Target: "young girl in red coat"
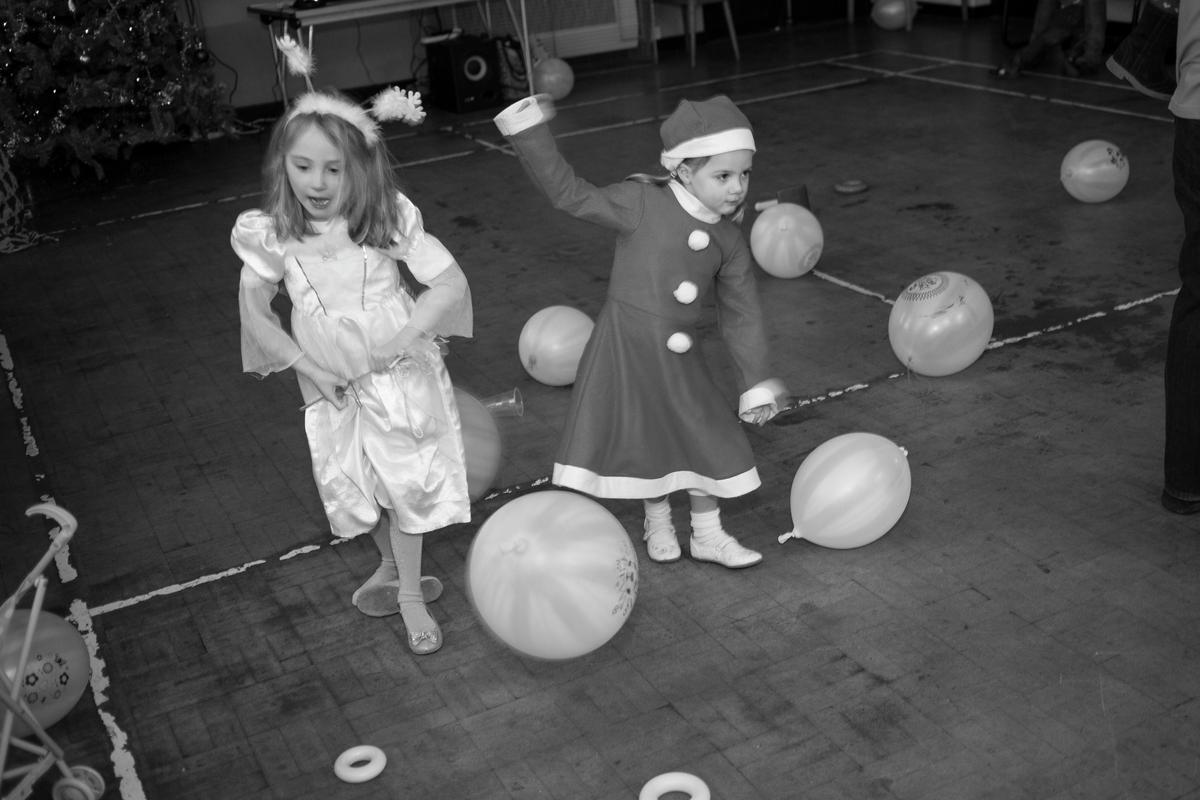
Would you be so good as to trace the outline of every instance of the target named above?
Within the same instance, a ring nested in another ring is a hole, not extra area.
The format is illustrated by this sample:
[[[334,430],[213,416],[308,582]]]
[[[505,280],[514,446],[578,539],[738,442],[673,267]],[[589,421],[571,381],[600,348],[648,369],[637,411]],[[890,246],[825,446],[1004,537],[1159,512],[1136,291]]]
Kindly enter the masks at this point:
[[[608,295],[579,364],[562,441],[554,463],[553,482],[597,497],[643,499],[645,510],[644,538],[651,561],[672,562],[682,557],[667,496],[680,490],[689,493],[691,516],[690,557],[736,569],[760,563],[762,555],[742,545],[722,528],[718,499],[744,495],[760,485],[751,449],[738,421],[765,424],[776,412],[782,384],[768,376],[766,337],[750,252],[736,221],[746,200],[755,146],[750,123],[729,98],[720,95],[701,102],[683,101],[662,126],[662,163],[670,177],[660,180],[637,178],[600,188],[577,176],[559,152],[546,124],[555,114],[548,96],[521,99],[497,115],[494,122],[515,148],[528,174],[556,208],[617,232]],[[701,351],[697,336],[704,300],[714,293],[720,330],[732,358],[740,397],[737,410],[729,405]]]

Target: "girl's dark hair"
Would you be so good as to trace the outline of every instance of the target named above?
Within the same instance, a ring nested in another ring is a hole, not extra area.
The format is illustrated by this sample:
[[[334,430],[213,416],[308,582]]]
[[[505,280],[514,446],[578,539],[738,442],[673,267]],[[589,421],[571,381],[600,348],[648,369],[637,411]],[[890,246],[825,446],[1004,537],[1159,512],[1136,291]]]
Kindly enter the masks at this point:
[[[398,196],[399,187],[389,152],[381,140],[369,145],[361,130],[351,122],[334,114],[307,113],[280,118],[272,132],[263,165],[264,211],[273,216],[277,235],[281,239],[298,239],[315,233],[308,216],[292,191],[287,175],[286,158],[297,138],[312,127],[320,130],[342,154],[344,171],[338,199],[338,213],[346,218],[350,237],[357,243],[379,248],[390,246],[401,221]]]
[[[652,175],[645,173],[633,173],[624,179],[628,180],[660,186],[668,185],[672,180],[676,180],[676,176],[670,174],[666,175]],[[683,159],[681,165],[685,164],[694,170],[702,167],[712,157],[706,156]],[[746,208],[746,201],[744,200],[728,218],[740,224],[744,217]]]
[[[666,185],[676,178],[672,174],[663,175],[653,175],[646,173],[633,173],[624,179],[661,186]],[[693,170],[701,168],[712,157],[708,156],[701,156],[683,159],[680,165],[687,165]]]

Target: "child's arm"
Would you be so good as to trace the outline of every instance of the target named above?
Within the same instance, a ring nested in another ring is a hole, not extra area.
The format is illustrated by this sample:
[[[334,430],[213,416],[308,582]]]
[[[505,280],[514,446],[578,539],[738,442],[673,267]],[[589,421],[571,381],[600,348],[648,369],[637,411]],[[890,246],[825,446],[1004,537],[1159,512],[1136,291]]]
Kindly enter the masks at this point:
[[[470,302],[469,289],[465,275],[457,263],[453,261],[434,278],[423,282],[427,288],[417,299],[409,321],[389,343],[372,354],[372,369],[382,371],[420,342],[426,343],[436,331],[441,330],[444,319],[454,315],[464,302]]]
[[[344,401],[341,395],[343,380],[315,364],[285,330],[271,304],[283,275],[283,251],[274,238],[268,217],[260,212],[252,211],[240,215],[231,236],[231,245],[243,261],[239,284],[239,308],[243,370],[264,377],[269,374],[291,368],[308,381],[326,399],[341,407]],[[306,391],[306,400],[312,396]]]
[[[786,393],[782,382],[770,375],[766,330],[750,253],[743,238],[739,236],[732,256],[718,273],[716,288],[718,324],[740,378],[739,416],[746,422],[762,425],[777,413],[780,396]]]
[[[513,146],[526,172],[555,208],[583,220],[622,231],[633,231],[642,220],[642,184],[625,181],[601,188],[579,177],[559,152],[555,141],[546,124],[554,115],[554,107],[548,95],[538,95],[512,104],[494,118],[497,127]]]
[[[386,254],[405,263],[410,273],[427,288],[418,296],[408,322],[391,341],[372,354],[372,370],[384,370],[408,350],[420,344],[429,347],[432,336],[455,336],[470,337],[473,332],[473,309],[469,285],[465,275],[456,260],[439,239],[426,231],[421,213],[410,199],[401,194],[398,198],[401,217],[394,244],[385,250]]]

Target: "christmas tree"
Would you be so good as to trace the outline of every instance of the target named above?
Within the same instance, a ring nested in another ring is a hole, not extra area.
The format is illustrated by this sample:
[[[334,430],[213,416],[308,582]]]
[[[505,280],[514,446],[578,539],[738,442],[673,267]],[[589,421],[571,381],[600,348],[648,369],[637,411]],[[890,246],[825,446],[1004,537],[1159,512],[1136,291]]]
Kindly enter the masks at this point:
[[[22,160],[39,165],[65,165],[75,176],[84,164],[103,177],[103,159],[128,158],[138,143],[204,138],[233,131],[233,110],[223,98],[225,89],[213,79],[209,53],[198,31],[179,22],[172,3],[165,0],[0,0],[0,146],[16,167]]]

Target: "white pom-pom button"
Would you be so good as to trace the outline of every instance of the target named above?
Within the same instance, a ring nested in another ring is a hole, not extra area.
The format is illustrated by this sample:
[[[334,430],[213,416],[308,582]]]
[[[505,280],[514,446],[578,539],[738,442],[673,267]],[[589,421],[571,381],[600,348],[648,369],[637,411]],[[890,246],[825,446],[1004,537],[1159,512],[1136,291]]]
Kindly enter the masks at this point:
[[[688,245],[694,251],[699,251],[705,249],[710,244],[710,237],[708,233],[702,230],[697,229],[692,231],[688,238]]]
[[[667,339],[667,348],[673,352],[680,354],[688,352],[691,348],[693,343],[692,337],[686,333],[682,332],[675,332]]]
[[[673,293],[676,300],[683,304],[689,304],[695,301],[698,296],[698,288],[695,283],[688,281],[683,281],[678,286]]]

